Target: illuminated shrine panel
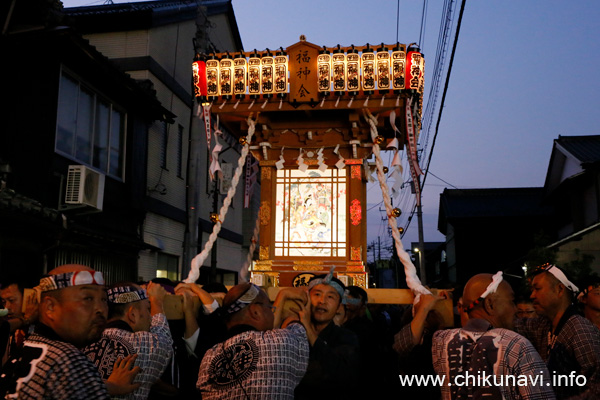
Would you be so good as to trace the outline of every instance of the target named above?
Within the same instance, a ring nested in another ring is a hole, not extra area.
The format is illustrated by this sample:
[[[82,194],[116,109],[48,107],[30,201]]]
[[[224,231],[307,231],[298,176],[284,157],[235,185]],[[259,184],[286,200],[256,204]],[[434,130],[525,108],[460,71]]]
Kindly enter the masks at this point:
[[[298,169],[283,169],[277,171],[276,179],[275,206],[275,228],[274,253],[275,257],[346,257],[346,219],[347,199],[346,195],[347,185],[346,169],[329,168],[323,172],[317,169],[309,169],[304,172]]]

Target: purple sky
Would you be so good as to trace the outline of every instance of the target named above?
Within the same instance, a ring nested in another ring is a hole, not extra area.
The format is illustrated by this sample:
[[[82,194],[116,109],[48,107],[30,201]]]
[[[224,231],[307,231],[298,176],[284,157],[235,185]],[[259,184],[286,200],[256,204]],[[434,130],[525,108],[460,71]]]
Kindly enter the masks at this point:
[[[487,0],[467,2],[444,111],[429,171],[450,185],[429,174],[423,193],[425,241],[444,241],[437,229],[439,195],[445,187],[471,188],[543,186],[553,141],[560,135],[600,135],[600,119],[598,115],[600,80],[597,76],[600,70],[600,3],[594,0]],[[373,0],[366,2],[333,0],[264,0],[258,1],[232,0],[245,50],[286,47],[297,42],[302,33],[310,42],[320,45],[359,45],[397,42],[397,1]],[[429,0],[424,36],[421,45],[426,61],[426,102],[435,58],[443,1]],[[419,41],[422,9],[422,1],[402,0],[400,6],[399,42],[406,44]],[[383,246],[392,245],[376,204],[382,199],[379,187],[369,189],[369,207],[375,206],[369,214],[369,243],[380,235]],[[404,248],[417,239],[417,225],[415,217],[403,239]],[[66,0],[64,6],[97,5],[104,1]],[[402,226],[410,211],[407,207],[399,221]],[[459,0],[456,5],[455,22],[458,17]]]

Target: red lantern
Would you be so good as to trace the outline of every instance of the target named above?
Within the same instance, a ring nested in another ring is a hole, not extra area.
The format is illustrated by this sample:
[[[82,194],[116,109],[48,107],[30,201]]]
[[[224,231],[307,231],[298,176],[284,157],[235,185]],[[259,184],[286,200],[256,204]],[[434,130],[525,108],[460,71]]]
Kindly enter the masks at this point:
[[[405,75],[406,89],[417,91],[419,90],[420,84],[423,78],[423,67],[424,65],[422,52],[421,54],[417,47],[412,47],[408,49],[406,60],[406,73]]]
[[[193,77],[194,95],[196,99],[199,104],[205,104],[207,101],[207,87],[206,68],[206,64],[204,60],[197,56],[194,61],[192,65]]]

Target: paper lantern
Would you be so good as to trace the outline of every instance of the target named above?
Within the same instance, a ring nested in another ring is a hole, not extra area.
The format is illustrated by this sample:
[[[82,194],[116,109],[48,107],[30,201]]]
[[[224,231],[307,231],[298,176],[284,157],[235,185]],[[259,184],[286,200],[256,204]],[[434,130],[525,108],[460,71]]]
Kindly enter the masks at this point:
[[[336,95],[340,96],[344,95],[346,88],[346,60],[345,55],[338,45],[338,48],[334,52],[332,56],[333,83],[333,87]]]
[[[405,78],[406,54],[403,47],[402,48],[398,43],[394,48],[391,55],[391,59],[392,65],[391,69],[392,71],[392,87],[395,93],[399,93],[401,90],[405,89]]]
[[[360,57],[357,50],[353,46],[348,51],[346,58],[347,78],[347,89],[350,95],[354,96],[358,95],[360,88]]]
[[[288,90],[288,59],[285,52],[282,50],[278,51],[274,59],[275,69],[275,92],[278,98],[284,98]]]
[[[382,45],[378,50],[376,55],[377,69],[377,86],[380,94],[384,94],[388,92],[391,87],[390,72],[390,55],[387,47]]]
[[[256,99],[260,97],[261,87],[261,59],[255,50],[253,54],[251,54],[248,60],[248,92],[251,98]]]
[[[196,55],[194,62],[192,64],[194,95],[198,103],[204,105],[207,103],[207,84],[206,69],[206,65],[205,60],[201,59],[200,55]]]
[[[243,99],[246,93],[247,77],[247,61],[245,56],[241,53],[233,60],[234,68],[234,84],[233,86],[234,96],[239,99]]]
[[[317,58],[318,73],[317,74],[318,86],[318,90],[321,95],[325,96],[329,96],[331,89],[331,55],[328,50],[324,47],[320,53]]]
[[[228,100],[232,98],[233,94],[233,86],[232,82],[233,70],[233,61],[230,55],[226,54],[222,58],[219,63],[220,85],[220,94],[222,98]]]
[[[375,55],[372,48],[367,43],[367,48],[364,49],[362,55],[362,88],[365,95],[373,95],[375,88]]]
[[[275,88],[274,87],[273,77],[274,73],[274,59],[271,54],[268,50],[266,54],[261,59],[261,87],[263,98],[270,98],[273,96]]]
[[[219,94],[219,62],[214,55],[206,61],[207,88],[207,95],[208,101],[212,102],[216,100]]]
[[[423,72],[421,68],[424,65],[422,61],[423,58],[417,47],[409,47],[406,58],[405,88],[412,91],[417,92],[419,88],[421,81]]]

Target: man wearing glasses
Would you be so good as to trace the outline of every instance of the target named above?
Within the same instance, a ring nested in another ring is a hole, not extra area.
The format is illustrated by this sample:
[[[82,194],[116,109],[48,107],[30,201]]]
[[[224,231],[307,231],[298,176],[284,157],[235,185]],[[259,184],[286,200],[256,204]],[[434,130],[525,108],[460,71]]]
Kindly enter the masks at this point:
[[[600,279],[596,279],[590,282],[583,290],[579,297],[580,302],[584,305],[584,316],[593,323],[596,327],[600,328]]]

